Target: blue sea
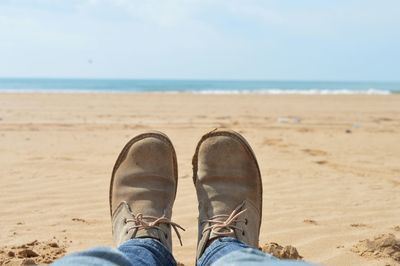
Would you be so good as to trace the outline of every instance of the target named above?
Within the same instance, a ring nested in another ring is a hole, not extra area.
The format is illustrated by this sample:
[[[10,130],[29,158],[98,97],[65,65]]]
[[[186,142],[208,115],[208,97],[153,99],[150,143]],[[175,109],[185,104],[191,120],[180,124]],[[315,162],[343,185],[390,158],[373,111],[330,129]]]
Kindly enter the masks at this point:
[[[0,92],[31,92],[72,93],[79,92],[83,93],[100,92],[126,93],[127,92],[168,93],[231,94],[249,93],[264,94],[396,94],[400,93],[400,82],[376,82],[308,81],[280,81],[258,80],[140,80],[118,79],[60,79],[2,78],[0,81]]]

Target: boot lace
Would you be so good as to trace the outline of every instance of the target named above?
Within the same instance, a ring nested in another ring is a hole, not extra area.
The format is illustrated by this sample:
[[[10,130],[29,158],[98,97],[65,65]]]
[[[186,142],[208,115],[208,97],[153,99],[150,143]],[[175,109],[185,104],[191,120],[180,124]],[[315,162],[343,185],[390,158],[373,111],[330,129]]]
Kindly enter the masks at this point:
[[[171,226],[174,230],[179,240],[181,246],[182,246],[182,242],[180,233],[179,233],[178,229],[185,231],[185,229],[178,224],[174,222],[171,221],[171,220],[164,216],[160,217],[148,216],[144,216],[141,212],[136,215],[132,214],[133,218],[129,219],[124,219],[125,223],[130,223],[134,224],[132,226],[128,227],[127,231],[133,230],[138,229],[136,230],[145,229],[157,229],[161,231],[167,236],[167,232],[165,232],[163,228],[160,227],[161,224],[166,224]]]
[[[243,207],[244,203],[243,203],[236,207],[230,215],[216,215],[207,220],[204,220],[200,222],[203,223],[210,223],[211,225],[207,227],[204,228],[202,232],[203,234],[208,231],[211,230],[212,233],[218,236],[228,236],[233,233],[235,229],[243,233],[243,229],[237,226],[236,225],[236,224],[241,222],[243,223],[247,223],[247,219],[239,219],[239,216],[244,213],[248,209],[239,210]]]

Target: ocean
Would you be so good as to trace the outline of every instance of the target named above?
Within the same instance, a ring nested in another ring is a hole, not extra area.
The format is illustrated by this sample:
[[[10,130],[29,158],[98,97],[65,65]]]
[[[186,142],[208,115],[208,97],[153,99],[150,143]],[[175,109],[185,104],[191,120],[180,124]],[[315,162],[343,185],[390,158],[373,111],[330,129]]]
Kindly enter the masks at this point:
[[[69,93],[78,92],[82,93],[101,92],[125,93],[129,92],[172,93],[227,94],[253,93],[264,94],[384,94],[400,94],[400,82],[377,82],[321,81],[279,81],[257,80],[148,80],[110,79],[64,79],[20,78],[2,78],[0,81],[0,92],[33,92]]]

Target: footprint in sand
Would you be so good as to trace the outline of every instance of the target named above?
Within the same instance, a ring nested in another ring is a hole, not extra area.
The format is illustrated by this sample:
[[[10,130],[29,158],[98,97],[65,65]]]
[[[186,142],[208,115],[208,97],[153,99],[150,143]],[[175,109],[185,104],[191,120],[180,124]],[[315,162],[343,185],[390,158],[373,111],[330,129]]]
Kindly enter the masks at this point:
[[[217,120],[226,120],[232,118],[229,116],[219,116],[215,117]]]
[[[28,159],[28,160],[35,161],[43,160],[46,158],[44,157],[31,157],[29,158]]]
[[[323,156],[328,155],[328,153],[324,151],[315,149],[303,149],[302,151],[307,154],[313,156]]]
[[[73,161],[78,160],[76,158],[68,157],[54,157],[52,158],[56,160],[67,161]]]
[[[274,139],[275,138],[267,138],[262,142],[262,146],[271,146],[275,147],[284,148],[291,146],[289,145],[284,143],[282,139],[278,138]]]

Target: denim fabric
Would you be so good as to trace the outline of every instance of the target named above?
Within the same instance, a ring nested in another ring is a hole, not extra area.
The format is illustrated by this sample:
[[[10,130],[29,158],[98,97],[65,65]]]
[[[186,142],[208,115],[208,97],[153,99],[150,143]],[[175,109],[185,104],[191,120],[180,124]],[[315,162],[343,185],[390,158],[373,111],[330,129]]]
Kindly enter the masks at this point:
[[[145,266],[166,265],[176,265],[176,262],[170,252],[158,240],[149,238],[138,238],[129,240],[116,249],[104,247],[99,247],[85,251],[76,253],[66,256],[55,262],[51,265],[60,266],[84,265],[93,266],[124,266],[141,265]],[[273,266],[310,266],[312,265],[302,262],[280,260],[268,254],[266,254],[254,248],[252,248],[233,238],[221,238],[212,242],[207,248],[197,263],[198,266],[214,265],[213,266],[231,265],[262,266],[260,265]]]
[[[223,237],[225,238],[219,238],[215,240],[207,247],[202,255],[197,262],[197,266],[205,266],[213,264],[215,261],[229,253],[235,251],[245,248],[249,247],[236,239],[228,237]]]
[[[141,265],[145,266],[156,265],[176,265],[176,262],[170,252],[166,249],[162,243],[155,239],[149,238],[135,238],[127,241],[116,249],[103,247],[94,248],[87,251],[75,253],[64,257],[51,265],[58,266],[87,265],[92,266],[118,266],[116,265],[124,266]]]
[[[257,249],[250,247],[234,238],[221,238],[212,242],[197,262],[197,266],[206,266],[210,265],[217,266],[230,265],[235,266],[235,265],[258,266],[264,265],[269,266],[310,266],[312,265],[304,262],[283,260],[279,260],[271,255],[265,253]]]
[[[106,247],[95,247],[97,248],[90,249],[86,251],[74,253],[70,255],[64,257],[56,261],[50,265],[61,266],[83,265],[92,266],[100,266],[98,265],[107,266],[133,266],[128,257],[118,250],[112,248]]]
[[[176,265],[176,261],[172,255],[167,249],[159,240],[150,238],[135,238],[127,241],[117,248],[118,250],[125,254],[125,256],[129,258],[133,265],[141,265],[145,266],[156,265]]]

